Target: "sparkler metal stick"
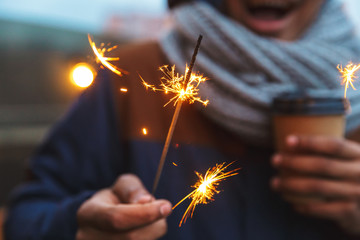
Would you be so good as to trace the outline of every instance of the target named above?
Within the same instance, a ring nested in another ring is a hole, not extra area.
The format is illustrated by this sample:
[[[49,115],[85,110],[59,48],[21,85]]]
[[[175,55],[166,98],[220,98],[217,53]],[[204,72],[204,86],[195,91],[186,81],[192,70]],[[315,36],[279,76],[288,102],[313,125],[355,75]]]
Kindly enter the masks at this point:
[[[196,46],[194,50],[190,64],[185,79],[184,87],[184,91],[185,91],[188,84],[190,80],[191,72],[192,74],[192,69],[195,63],[199,48],[203,37],[201,36],[203,35],[199,35]]]
[[[165,161],[168,151],[173,134],[179,115],[181,108],[183,100],[184,99],[179,99],[181,100],[176,103],[176,107],[172,120],[167,136],[162,153],[158,167],[155,178],[152,190],[152,194],[154,195],[156,191],[161,175]],[[184,80],[183,88],[183,92],[186,92],[191,77],[192,69],[196,60],[196,58],[202,39],[202,35],[199,35],[196,46],[193,53],[191,61]]]

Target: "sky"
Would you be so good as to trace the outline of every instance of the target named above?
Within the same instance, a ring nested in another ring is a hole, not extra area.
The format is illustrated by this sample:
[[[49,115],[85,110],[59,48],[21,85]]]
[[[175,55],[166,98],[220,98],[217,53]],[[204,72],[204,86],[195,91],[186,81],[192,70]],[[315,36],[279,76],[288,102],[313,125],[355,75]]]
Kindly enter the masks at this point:
[[[128,14],[136,12],[140,12],[150,14],[164,14],[167,10],[167,0],[0,0],[0,20],[2,19],[58,27],[86,32],[101,32],[106,20],[112,15],[121,14]],[[360,27],[360,14],[358,14],[360,8],[360,0],[343,0],[349,4],[347,8],[350,14]]]

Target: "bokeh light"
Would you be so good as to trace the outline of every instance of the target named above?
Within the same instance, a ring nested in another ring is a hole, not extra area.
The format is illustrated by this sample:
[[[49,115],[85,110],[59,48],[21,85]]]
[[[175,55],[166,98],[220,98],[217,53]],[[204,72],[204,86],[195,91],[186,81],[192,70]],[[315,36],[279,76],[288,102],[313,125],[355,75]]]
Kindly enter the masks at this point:
[[[77,86],[83,88],[85,88],[91,85],[94,79],[94,74],[91,66],[86,63],[77,63],[79,64],[75,65],[71,72],[71,81]]]
[[[147,135],[148,133],[148,132],[147,128],[144,128],[142,129],[143,135]]]

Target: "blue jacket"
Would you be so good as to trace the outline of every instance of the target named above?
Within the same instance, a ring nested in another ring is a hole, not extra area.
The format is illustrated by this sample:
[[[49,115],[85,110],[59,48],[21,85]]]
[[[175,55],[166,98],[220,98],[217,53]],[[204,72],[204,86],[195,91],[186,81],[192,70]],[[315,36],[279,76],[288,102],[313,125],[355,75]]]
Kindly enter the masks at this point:
[[[28,181],[14,191],[11,198],[8,215],[5,226],[6,239],[20,240],[25,239],[74,239],[77,227],[76,212],[80,205],[96,191],[111,186],[120,174],[131,172],[139,176],[149,190],[152,186],[166,135],[174,109],[172,105],[163,107],[170,97],[161,93],[147,92],[141,85],[137,72],[145,79],[156,83],[162,75],[156,69],[167,61],[155,43],[149,43],[124,49],[119,52],[121,67],[129,71],[130,75],[120,78],[106,70],[101,70],[93,86],[86,90],[62,120],[56,125],[30,162]],[[189,199],[177,207],[168,219],[168,233],[163,239],[177,240],[206,239],[282,240],[314,240],[349,239],[331,222],[302,216],[294,212],[290,206],[276,193],[269,188],[270,179],[275,173],[270,164],[271,150],[252,147],[204,117],[197,109],[203,106],[184,104],[168,155],[156,197],[168,199],[174,204],[192,191],[191,187],[197,179],[194,170],[203,173],[217,163],[236,161],[232,167],[241,167],[239,174],[228,179],[220,184],[221,191],[210,204],[197,206],[193,217],[179,228],[179,222],[189,203]],[[140,130],[145,126],[148,130],[148,135],[143,135]],[[127,87],[129,91],[125,93],[119,91],[119,87]]]

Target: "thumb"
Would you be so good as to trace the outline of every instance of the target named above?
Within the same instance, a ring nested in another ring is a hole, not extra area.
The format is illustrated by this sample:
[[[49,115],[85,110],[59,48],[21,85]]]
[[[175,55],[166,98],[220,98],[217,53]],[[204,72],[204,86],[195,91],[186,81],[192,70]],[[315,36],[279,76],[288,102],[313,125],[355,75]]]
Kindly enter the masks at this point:
[[[123,231],[128,231],[134,229],[143,227],[151,224],[161,219],[165,218],[171,214],[172,208],[171,203],[165,200],[157,200],[152,202],[144,204],[119,204],[115,206],[99,206],[98,208],[92,209],[92,216],[87,218],[88,224],[96,227],[100,229],[108,230]]]

